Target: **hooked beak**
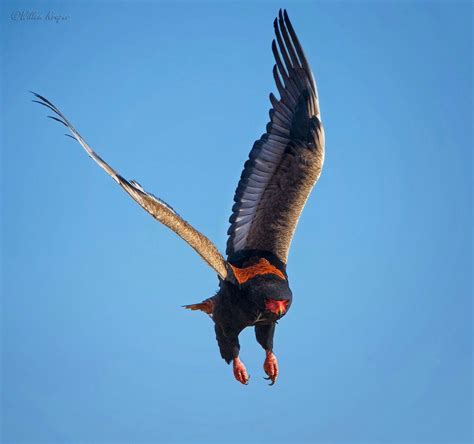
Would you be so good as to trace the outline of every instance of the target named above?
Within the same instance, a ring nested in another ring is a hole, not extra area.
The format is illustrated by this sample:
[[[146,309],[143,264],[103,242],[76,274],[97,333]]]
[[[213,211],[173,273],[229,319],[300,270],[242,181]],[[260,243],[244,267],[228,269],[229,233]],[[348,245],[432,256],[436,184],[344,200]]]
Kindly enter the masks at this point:
[[[279,316],[279,317],[283,316],[286,312],[288,303],[288,300],[279,300],[267,299],[265,302],[265,308],[269,311]]]

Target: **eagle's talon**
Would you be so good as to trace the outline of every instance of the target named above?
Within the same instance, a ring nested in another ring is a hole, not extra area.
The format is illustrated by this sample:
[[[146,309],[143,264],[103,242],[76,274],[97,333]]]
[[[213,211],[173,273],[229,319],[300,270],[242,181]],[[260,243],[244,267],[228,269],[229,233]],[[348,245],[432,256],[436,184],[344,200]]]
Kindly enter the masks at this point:
[[[235,379],[239,382],[244,385],[248,385],[248,384],[250,377],[247,373],[246,369],[244,365],[241,360],[237,357],[233,359],[233,370]]]
[[[273,352],[267,350],[266,354],[266,358],[264,364],[264,370],[268,377],[264,377],[265,380],[269,380],[273,381],[269,384],[271,386],[275,384],[278,374],[278,365],[276,357],[273,353]]]

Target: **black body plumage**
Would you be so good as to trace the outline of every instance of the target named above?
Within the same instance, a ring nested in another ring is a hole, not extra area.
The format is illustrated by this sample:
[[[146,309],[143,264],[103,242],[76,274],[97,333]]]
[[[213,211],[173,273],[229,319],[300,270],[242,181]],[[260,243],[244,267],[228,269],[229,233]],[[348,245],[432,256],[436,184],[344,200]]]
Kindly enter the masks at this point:
[[[284,300],[288,301],[286,314],[291,305],[292,295],[289,285],[288,280],[284,280],[272,274],[259,275],[241,285],[234,280],[221,280],[219,291],[213,298],[214,308],[212,318],[215,324],[216,337],[222,357],[228,363],[238,356],[240,348],[238,337],[242,330],[248,327],[255,327],[256,338],[265,350],[273,350],[273,338],[276,322],[282,317],[268,311],[265,306],[265,301],[269,298],[276,300]],[[233,265],[237,265],[243,268],[250,266],[263,256],[269,257],[273,256],[267,252],[259,252],[255,250],[246,253],[241,251],[240,259],[235,262],[229,261]],[[269,262],[286,275],[285,266],[276,258]]]

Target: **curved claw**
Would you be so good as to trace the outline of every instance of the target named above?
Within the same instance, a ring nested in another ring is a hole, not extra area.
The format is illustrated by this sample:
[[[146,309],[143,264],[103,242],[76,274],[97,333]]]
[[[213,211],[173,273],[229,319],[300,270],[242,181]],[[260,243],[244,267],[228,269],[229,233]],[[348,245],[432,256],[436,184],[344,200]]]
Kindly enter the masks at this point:
[[[262,378],[266,380],[270,380],[273,381],[269,384],[267,385],[272,386],[275,384],[276,380],[276,378],[274,379],[270,377],[264,377]]]

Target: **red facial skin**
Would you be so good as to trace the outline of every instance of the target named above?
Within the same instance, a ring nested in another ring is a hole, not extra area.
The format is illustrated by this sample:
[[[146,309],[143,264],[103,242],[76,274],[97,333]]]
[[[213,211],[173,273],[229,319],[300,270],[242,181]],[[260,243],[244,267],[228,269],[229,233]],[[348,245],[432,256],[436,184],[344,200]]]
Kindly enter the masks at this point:
[[[286,313],[288,302],[290,301],[286,300],[279,300],[267,299],[265,302],[265,309],[279,316],[281,316]]]

